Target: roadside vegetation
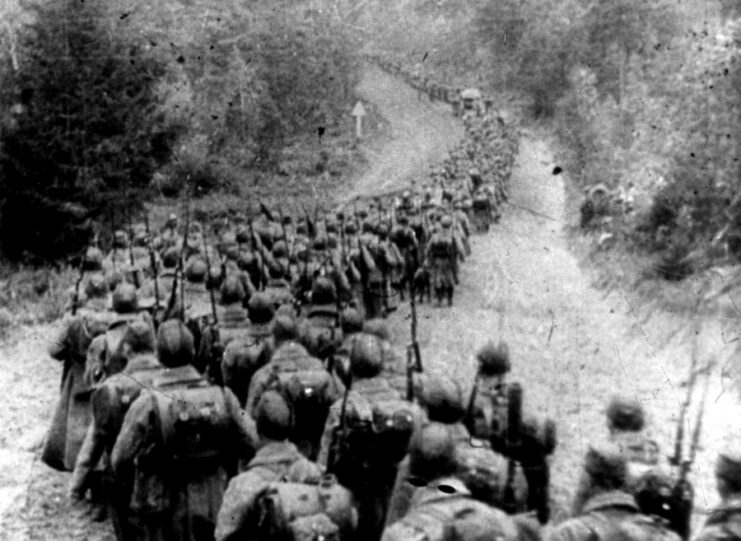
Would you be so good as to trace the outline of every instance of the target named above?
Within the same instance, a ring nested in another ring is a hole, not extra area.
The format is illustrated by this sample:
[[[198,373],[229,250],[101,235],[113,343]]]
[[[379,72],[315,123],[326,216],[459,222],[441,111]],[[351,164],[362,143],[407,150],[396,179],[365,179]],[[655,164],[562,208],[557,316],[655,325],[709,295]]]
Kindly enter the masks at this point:
[[[631,279],[655,278],[677,281],[712,266],[735,265],[741,261],[741,166],[740,162],[741,38],[738,2],[688,2],[612,0],[476,0],[415,0],[397,3],[369,2],[359,20],[375,38],[372,45],[458,86],[480,86],[503,97],[514,96],[521,112],[556,135],[564,171],[575,185],[576,211],[582,210],[576,226],[589,235],[593,249],[623,252],[638,270]],[[430,32],[411,32],[411,28],[428,27]]]
[[[0,246],[6,259],[38,265],[68,260],[95,236],[105,246],[113,228],[139,212],[144,201],[181,197],[187,191],[195,197],[213,193],[242,195],[244,191],[323,190],[325,184],[346,172],[355,159],[349,116],[360,65],[351,35],[330,16],[296,5],[228,0],[216,3],[204,0],[155,2],[140,0],[34,0],[8,10],[8,21],[0,45],[0,120]],[[314,182],[296,182],[311,176]]]

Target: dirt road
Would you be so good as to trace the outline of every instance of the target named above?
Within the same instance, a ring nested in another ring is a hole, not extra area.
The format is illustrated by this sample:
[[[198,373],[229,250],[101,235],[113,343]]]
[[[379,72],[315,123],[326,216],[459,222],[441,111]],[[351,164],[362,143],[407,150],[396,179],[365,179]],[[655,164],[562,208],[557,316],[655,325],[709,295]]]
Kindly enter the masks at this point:
[[[486,338],[503,336],[509,343],[514,365],[514,377],[524,383],[526,407],[536,413],[553,417],[558,424],[560,444],[553,460],[553,495],[556,519],[563,514],[572,495],[585,445],[605,429],[603,407],[614,392],[632,393],[647,405],[657,437],[668,453],[688,365],[692,340],[674,330],[693,326],[684,316],[660,312],[647,321],[631,291],[607,296],[590,286],[590,277],[580,268],[567,245],[563,179],[551,174],[553,164],[546,144],[526,136],[514,174],[511,201],[500,224],[490,234],[473,238],[473,255],[463,267],[462,280],[453,309],[420,306],[420,334],[424,359],[431,369],[453,373],[469,384],[473,377],[473,353]],[[38,446],[49,421],[59,385],[60,367],[43,353],[53,327],[26,328],[0,349],[0,389],[6,405],[0,413],[0,539],[113,539],[107,526],[92,523],[80,509],[71,508],[66,498],[67,475],[53,472],[37,461]],[[392,139],[365,143],[370,167],[339,198],[382,192],[425,173],[461,137],[461,129],[444,106],[420,101],[412,90],[375,68],[370,68],[359,88],[360,95],[374,103],[391,125]],[[716,501],[710,482],[715,448],[739,413],[737,385],[717,369],[713,377],[704,434],[704,444],[694,471],[700,510]],[[699,351],[703,360],[714,353],[723,361],[733,356],[737,334],[729,330],[734,322],[708,321],[701,326]],[[400,345],[408,339],[408,309],[403,306],[390,320]]]
[[[390,124],[390,137],[364,144],[363,149],[371,163],[360,177],[348,183],[348,191],[338,198],[341,203],[358,196],[383,193],[427,176],[431,166],[438,162],[463,137],[462,125],[453,118],[449,104],[432,103],[425,97],[421,99],[415,90],[375,66],[369,65],[356,91],[361,100],[372,102],[380,113]]]
[[[554,165],[547,144],[528,135],[523,139],[512,181],[512,193],[502,221],[487,235],[473,238],[473,255],[465,264],[453,309],[424,307],[419,311],[421,340],[425,362],[434,369],[455,374],[470,386],[473,376],[475,351],[486,339],[503,337],[509,344],[513,362],[513,378],[524,383],[526,410],[553,418],[558,425],[559,445],[553,459],[552,495],[555,519],[563,517],[571,500],[587,444],[606,432],[604,409],[611,395],[618,393],[636,396],[648,409],[652,429],[666,454],[672,453],[678,408],[685,395],[692,340],[685,332],[693,330],[693,322],[685,316],[655,312],[649,319],[638,307],[640,302],[629,290],[608,296],[590,286],[590,277],[582,270],[567,244],[563,177],[552,175]],[[714,451],[739,415],[737,389],[727,375],[721,379],[721,368],[734,354],[736,332],[729,335],[730,323],[725,321],[701,321],[698,350],[701,365],[714,355],[720,360],[712,378],[700,452],[692,477],[696,484],[698,516],[717,500],[712,483]],[[393,320],[399,341],[408,340],[408,311],[404,308]]]

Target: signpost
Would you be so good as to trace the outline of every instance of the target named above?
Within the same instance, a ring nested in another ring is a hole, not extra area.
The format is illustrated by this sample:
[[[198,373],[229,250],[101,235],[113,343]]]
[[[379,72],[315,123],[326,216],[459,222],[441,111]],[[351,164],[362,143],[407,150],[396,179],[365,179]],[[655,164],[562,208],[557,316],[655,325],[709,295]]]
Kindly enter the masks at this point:
[[[357,101],[357,102],[352,111],[351,115],[355,117],[356,121],[356,138],[359,139],[362,137],[362,118],[367,114],[363,106],[361,101]]]

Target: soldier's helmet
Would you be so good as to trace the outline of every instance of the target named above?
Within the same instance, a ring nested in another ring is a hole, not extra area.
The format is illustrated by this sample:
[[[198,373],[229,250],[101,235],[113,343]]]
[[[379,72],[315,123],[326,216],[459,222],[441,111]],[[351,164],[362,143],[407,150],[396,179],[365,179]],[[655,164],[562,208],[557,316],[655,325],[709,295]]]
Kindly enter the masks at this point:
[[[205,280],[208,272],[208,268],[205,261],[198,257],[193,257],[187,263],[185,271],[185,277],[188,282],[195,283],[203,283]]]
[[[321,305],[332,304],[336,302],[337,296],[336,289],[332,281],[324,277],[318,277],[314,282],[311,292],[311,300],[312,304]]]
[[[221,286],[220,293],[220,300],[221,304],[226,305],[243,302],[245,295],[245,291],[241,281],[236,275],[228,275],[224,280]]]
[[[734,433],[723,446],[718,456],[715,469],[715,474],[717,478],[723,480],[730,492],[736,494],[741,493],[741,443]]]
[[[127,246],[127,242],[128,238],[125,232],[121,230],[114,231],[113,242],[113,248],[124,248]]]
[[[645,424],[645,416],[643,408],[637,399],[631,397],[618,395],[612,398],[607,408],[606,413],[610,428],[617,431],[637,432],[643,429]]]
[[[150,353],[155,351],[155,343],[156,341],[154,328],[152,324],[149,320],[141,319],[137,319],[127,324],[124,334],[121,341],[122,346],[127,346],[131,353]]]
[[[318,251],[322,251],[327,249],[328,241],[326,235],[321,235],[321,234],[316,236],[312,245],[313,249]]]
[[[210,269],[208,269],[206,277],[206,284],[207,288],[216,290],[220,288],[223,280],[222,271],[221,267],[216,265],[212,265]]]
[[[108,286],[105,278],[103,274],[98,273],[90,275],[85,285],[84,293],[87,299],[100,298],[106,297],[108,290]]]
[[[111,292],[115,291],[120,284],[124,282],[124,278],[123,273],[119,271],[115,271],[108,274],[107,279],[108,288]]]
[[[280,393],[276,391],[270,390],[264,393],[260,398],[256,407],[255,418],[256,426],[259,436],[278,441],[286,440],[290,436],[293,426],[293,413],[290,406]]]
[[[102,269],[103,259],[104,259],[102,251],[98,248],[94,246],[92,246],[87,249],[84,259],[83,269],[88,272],[98,271]]]
[[[353,222],[349,222],[345,224],[345,233],[349,235],[353,235],[357,234],[358,228],[357,230],[357,225]]]
[[[132,284],[125,282],[121,282],[116,288],[112,296],[112,307],[115,312],[121,314],[127,314],[136,312],[138,309],[138,300],[136,287]]]
[[[366,333],[358,333],[351,337],[349,346],[350,356],[350,372],[354,378],[365,379],[377,376],[382,370],[384,358],[381,340],[377,336]]]
[[[500,341],[497,345],[493,341],[489,341],[479,349],[476,355],[482,374],[489,376],[502,376],[509,372],[511,368],[508,346],[505,342]]]
[[[414,434],[410,443],[409,454],[409,467],[410,481],[414,484],[423,485],[437,478],[455,473],[455,445],[449,429],[440,423],[430,423]]]
[[[166,367],[171,368],[182,366],[192,363],[195,355],[194,337],[183,323],[178,320],[172,319],[164,322],[160,325],[157,335],[157,352],[158,358],[161,364]]]
[[[148,243],[148,237],[145,231],[138,231],[134,236],[133,240],[133,244],[138,247],[146,247]]]
[[[363,318],[361,314],[356,308],[348,307],[343,310],[340,316],[340,324],[343,334],[344,335],[348,335],[363,331]]]
[[[390,334],[388,326],[385,320],[381,318],[374,318],[366,321],[363,325],[363,332],[374,335],[381,339],[381,340],[388,341],[390,340]]]
[[[609,490],[614,490],[623,488],[627,475],[627,457],[616,444],[605,441],[601,441],[590,445],[585,457],[584,470],[590,478],[594,487]]]
[[[172,247],[166,249],[162,257],[162,264],[164,268],[169,269],[174,269],[177,267],[180,256],[180,252],[177,247]]]
[[[284,258],[288,256],[288,248],[286,242],[281,240],[274,243],[273,248],[273,255],[278,258]]]
[[[274,320],[272,333],[276,346],[285,342],[297,340],[298,336],[298,330],[296,322],[294,318],[284,314],[277,316]]]
[[[236,241],[241,244],[249,242],[250,238],[250,234],[249,227],[243,224],[237,227],[236,232]]]
[[[426,410],[431,421],[447,424],[457,423],[464,417],[466,410],[462,389],[457,382],[450,378],[437,375],[424,375],[420,380],[417,391],[418,398],[421,404]]]
[[[443,228],[448,229],[453,226],[453,221],[451,217],[448,215],[444,215],[440,220],[440,224]]]
[[[258,292],[251,295],[248,305],[248,315],[250,322],[257,325],[269,323],[275,317],[275,309],[270,295],[264,292]]]

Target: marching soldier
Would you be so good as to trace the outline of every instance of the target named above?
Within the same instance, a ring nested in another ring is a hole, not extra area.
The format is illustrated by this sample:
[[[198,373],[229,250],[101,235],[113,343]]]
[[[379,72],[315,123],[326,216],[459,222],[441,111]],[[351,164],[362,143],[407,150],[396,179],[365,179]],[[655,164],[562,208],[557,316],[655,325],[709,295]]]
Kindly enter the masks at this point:
[[[288,438],[293,431],[293,411],[282,396],[274,391],[268,391],[261,396],[256,409],[256,426],[261,445],[256,454],[243,471],[229,482],[218,517],[216,529],[216,539],[225,541],[249,538],[250,526],[248,519],[257,495],[269,482],[284,482],[318,484],[322,475],[322,470],[317,464],[308,460]]]
[[[624,490],[627,479],[627,464],[625,456],[615,444],[604,443],[590,446],[586,456],[583,474],[578,487],[573,509],[574,517],[552,529],[544,538],[548,541],[603,541],[615,539],[625,539],[629,541],[658,540],[679,541],[679,537],[668,529],[663,522],[656,518],[647,516],[640,513],[634,497]]]
[[[238,402],[230,390],[210,385],[192,365],[195,354],[193,337],[184,325],[176,320],[168,320],[160,326],[157,338],[158,359],[166,369],[161,376],[154,380],[152,388],[143,390],[127,412],[111,455],[112,468],[119,483],[127,479],[133,480],[130,507],[131,515],[140,523],[142,531],[139,540],[213,540],[216,518],[226,486],[228,472],[234,472],[237,459],[249,459],[254,455],[257,439],[253,420],[240,410]]]
[[[716,463],[715,472],[716,486],[718,493],[722,500],[720,505],[711,511],[695,541],[705,541],[736,540],[741,539],[741,456],[738,445],[734,443],[728,445],[719,453]]]
[[[438,303],[442,304],[443,298],[447,298],[448,306],[452,306],[454,288],[457,281],[457,270],[458,260],[461,255],[452,231],[453,220],[450,216],[446,215],[440,220],[441,230],[433,234],[427,246],[427,254],[428,264],[431,270],[431,279]]]

